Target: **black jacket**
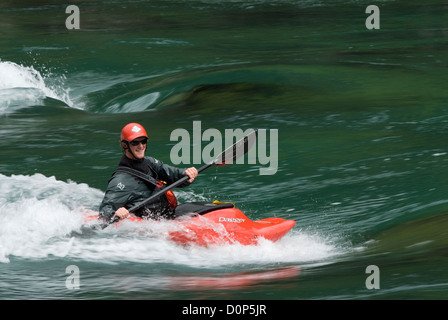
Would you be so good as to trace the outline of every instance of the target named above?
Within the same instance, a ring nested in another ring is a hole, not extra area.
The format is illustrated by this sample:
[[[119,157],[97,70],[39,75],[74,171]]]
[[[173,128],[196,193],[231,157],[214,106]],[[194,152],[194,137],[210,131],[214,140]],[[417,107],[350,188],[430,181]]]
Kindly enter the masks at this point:
[[[114,215],[115,211],[121,207],[129,208],[147,199],[155,192],[160,189],[128,173],[122,172],[114,172],[109,182],[102,202],[99,208],[100,217],[109,219]],[[157,180],[165,181],[168,185],[180,179],[185,176],[185,169],[178,168],[164,164],[164,163],[152,157],[148,157],[138,160],[132,160],[123,155],[119,163],[119,167],[128,167],[139,171]],[[151,218],[157,218],[169,215],[170,211],[169,205],[164,194],[152,202],[136,212],[133,213],[139,216],[147,216]],[[183,187],[191,184],[187,182],[179,187]]]

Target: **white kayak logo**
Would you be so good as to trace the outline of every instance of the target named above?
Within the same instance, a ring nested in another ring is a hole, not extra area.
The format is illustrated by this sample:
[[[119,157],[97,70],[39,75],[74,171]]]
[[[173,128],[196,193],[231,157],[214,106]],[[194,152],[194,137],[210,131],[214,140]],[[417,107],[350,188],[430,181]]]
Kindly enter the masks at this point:
[[[228,222],[237,223],[241,223],[245,221],[245,219],[237,218],[233,218],[219,217],[219,222]]]

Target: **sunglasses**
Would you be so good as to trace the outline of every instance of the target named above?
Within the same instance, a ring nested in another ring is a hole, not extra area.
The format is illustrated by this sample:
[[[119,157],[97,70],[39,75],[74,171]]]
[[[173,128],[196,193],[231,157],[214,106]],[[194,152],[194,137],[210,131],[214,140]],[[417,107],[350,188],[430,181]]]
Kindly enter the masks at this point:
[[[147,143],[148,138],[147,140],[146,138],[142,140],[135,140],[128,142],[133,146],[138,146],[141,142],[144,145],[148,144]]]

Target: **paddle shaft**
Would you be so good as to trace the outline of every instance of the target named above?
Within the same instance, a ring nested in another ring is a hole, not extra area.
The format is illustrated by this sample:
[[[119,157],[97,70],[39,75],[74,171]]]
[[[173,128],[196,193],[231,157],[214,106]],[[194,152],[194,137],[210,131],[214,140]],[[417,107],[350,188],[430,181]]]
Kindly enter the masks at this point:
[[[134,212],[144,206],[150,202],[154,199],[160,196],[170,190],[183,184],[188,180],[191,179],[187,176],[184,176],[184,177],[158,191],[145,200],[139,203],[128,209],[129,212]],[[215,164],[215,162],[212,162],[205,165],[198,169],[198,173],[202,172],[203,171],[211,166]]]

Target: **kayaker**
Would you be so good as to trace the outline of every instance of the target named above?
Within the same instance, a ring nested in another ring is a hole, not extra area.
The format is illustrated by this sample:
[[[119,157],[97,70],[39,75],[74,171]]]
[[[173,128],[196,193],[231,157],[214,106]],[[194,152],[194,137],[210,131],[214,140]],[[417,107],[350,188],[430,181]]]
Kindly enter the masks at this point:
[[[161,185],[160,181],[164,181],[168,185],[180,179],[186,175],[190,178],[186,183],[179,187],[184,187],[190,185],[199,173],[194,166],[187,169],[178,168],[164,164],[163,162],[152,157],[145,156],[147,146],[148,136],[143,126],[137,123],[129,123],[122,129],[120,142],[124,154],[121,158],[117,169],[114,173],[109,181],[104,197],[99,209],[99,216],[106,219],[116,216],[122,219],[129,217],[130,213],[128,209],[148,198],[155,192],[159,191]],[[133,213],[140,217],[146,217],[155,219],[166,218],[170,218],[176,204],[174,194],[168,192],[168,195],[163,195],[141,209]],[[137,176],[143,174],[143,178]]]

